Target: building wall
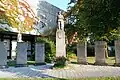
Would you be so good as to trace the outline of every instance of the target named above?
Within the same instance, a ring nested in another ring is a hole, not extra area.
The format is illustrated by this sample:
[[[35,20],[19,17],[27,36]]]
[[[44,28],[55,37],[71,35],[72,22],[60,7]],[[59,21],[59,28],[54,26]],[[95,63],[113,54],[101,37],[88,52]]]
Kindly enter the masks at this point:
[[[40,19],[37,25],[33,25],[35,26],[35,29],[29,32],[28,31],[24,32],[27,34],[40,35],[39,33],[42,33],[44,30],[49,29],[56,27],[57,23],[56,24],[57,15],[58,11],[64,11],[59,8],[43,0],[26,0],[26,1],[30,6],[33,10],[36,16]],[[10,27],[7,25],[2,25],[4,24],[1,25],[0,23],[0,28],[6,28],[10,31],[14,32],[18,32],[19,31],[15,28]]]
[[[41,21],[45,21],[47,24],[47,26],[51,27],[55,27],[56,25],[56,20],[57,12],[61,10],[62,9],[57,8],[57,7],[52,5],[45,1],[39,1],[37,11],[38,9],[37,15],[40,17]]]
[[[39,29],[42,33],[42,30],[45,30],[45,28],[50,28],[48,29],[55,28],[57,24],[56,22],[57,16],[58,11],[64,11],[59,8],[45,1],[41,1],[41,0],[38,2],[37,12],[37,16],[41,18],[40,19],[38,26],[37,24],[37,29]]]
[[[39,35],[39,32],[43,32],[45,29],[49,28],[50,29],[56,27],[57,23],[56,22],[57,17],[56,19],[58,11],[64,11],[55,6],[45,1],[37,0],[26,0],[33,10],[35,12],[36,16],[40,17],[40,21],[39,21],[38,25],[35,26],[37,30],[32,31],[27,33],[28,34],[32,34],[37,35],[35,34]],[[6,29],[7,27],[7,30],[5,31],[18,32],[16,28],[12,28],[11,26],[11,28],[6,24],[2,25],[4,24],[0,24],[0,28],[2,28]],[[16,51],[17,41],[15,40],[16,41],[12,41],[12,57],[15,57],[16,55]],[[10,50],[8,49],[9,47],[9,41],[5,41],[5,44],[7,44],[6,47],[7,50]],[[31,47],[29,45],[28,50],[31,50],[29,48]],[[9,52],[8,55],[9,57]],[[30,54],[29,52],[28,54]]]

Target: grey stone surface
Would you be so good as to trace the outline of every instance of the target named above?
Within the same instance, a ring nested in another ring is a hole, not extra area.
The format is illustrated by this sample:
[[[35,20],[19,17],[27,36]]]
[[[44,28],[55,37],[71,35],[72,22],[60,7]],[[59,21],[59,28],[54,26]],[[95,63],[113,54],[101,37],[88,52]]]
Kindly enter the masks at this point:
[[[45,63],[45,44],[43,43],[36,43],[35,46],[35,61],[37,64],[41,63]]]
[[[106,50],[105,52],[107,45],[106,47],[107,43],[104,41],[96,41],[95,44],[95,64],[101,65],[105,65],[106,64],[105,59],[106,61],[105,54]]]
[[[10,45],[10,40],[5,40],[3,41],[8,54],[9,57],[9,52],[10,48],[9,43]]]
[[[120,40],[116,40],[115,43],[115,62],[117,65],[120,64]]]
[[[45,26],[49,26],[54,27],[58,24],[56,23],[57,19],[56,21],[57,17],[56,19],[57,13],[59,11],[61,11],[61,9],[56,7],[49,3],[45,1],[41,0],[39,0],[38,7],[37,6],[38,13],[37,11],[38,16],[42,17],[41,18],[40,20],[41,22],[37,24],[40,24],[36,27],[38,28],[43,26],[40,25],[42,25],[41,21],[42,22],[48,24]],[[42,28],[39,29],[41,30]]]
[[[37,66],[21,67],[16,68],[12,67],[11,67],[4,69],[0,69],[0,78],[77,78],[92,77],[112,77],[119,76],[120,74],[120,67],[104,66],[100,66],[86,65],[70,64],[69,64],[67,68],[61,69],[51,69],[49,68],[54,65],[48,64],[46,64],[48,65]]]
[[[83,42],[79,42],[77,45],[77,62],[80,64],[87,64],[87,43]]]
[[[62,56],[66,57],[66,49],[65,36],[65,32],[62,30],[57,30],[56,35],[56,57],[61,57]]]
[[[1,69],[3,65],[4,68],[7,64],[7,54],[8,56],[7,49],[5,47],[4,42],[1,42],[0,40],[0,67]]]
[[[20,66],[28,64],[27,63],[27,49],[28,43],[26,42],[18,42],[17,45],[17,50],[16,61],[16,65]]]

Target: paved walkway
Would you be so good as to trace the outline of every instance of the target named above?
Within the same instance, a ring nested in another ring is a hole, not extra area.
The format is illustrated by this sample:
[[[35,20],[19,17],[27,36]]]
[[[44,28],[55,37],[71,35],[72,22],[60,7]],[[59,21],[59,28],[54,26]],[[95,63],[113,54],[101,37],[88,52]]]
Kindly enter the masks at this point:
[[[15,67],[10,67],[6,69],[0,69],[0,78],[4,78],[9,77],[13,78],[20,77],[38,77],[42,78],[45,77],[43,78],[47,77],[47,78],[51,77],[55,78],[53,77],[58,78],[74,78],[89,77],[94,77],[107,76],[105,77],[110,76],[120,76],[120,67],[105,66],[101,66],[85,65],[69,64],[69,67],[68,67],[64,69],[50,69],[51,65],[49,64],[41,66],[33,66],[25,67],[13,68]]]

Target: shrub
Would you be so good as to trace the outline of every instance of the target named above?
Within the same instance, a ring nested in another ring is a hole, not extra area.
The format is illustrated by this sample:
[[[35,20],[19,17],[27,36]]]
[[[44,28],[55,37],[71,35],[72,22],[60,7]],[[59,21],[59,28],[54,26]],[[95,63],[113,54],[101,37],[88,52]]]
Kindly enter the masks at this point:
[[[70,62],[71,59],[76,59],[77,57],[75,53],[71,52],[67,52],[67,58]]]
[[[52,40],[50,40],[47,38],[39,38],[38,37],[37,42],[45,43],[45,62],[51,63],[53,60],[55,56],[56,51],[55,44]]]
[[[77,49],[76,44],[68,44],[67,47],[67,54],[72,53],[77,55]]]
[[[65,58],[67,57],[61,56],[63,57],[56,57],[54,60],[54,64],[55,62],[54,67],[62,67],[66,66],[67,59]]]
[[[31,55],[27,57],[28,59],[28,61],[34,61],[35,59],[35,53],[32,53]]]

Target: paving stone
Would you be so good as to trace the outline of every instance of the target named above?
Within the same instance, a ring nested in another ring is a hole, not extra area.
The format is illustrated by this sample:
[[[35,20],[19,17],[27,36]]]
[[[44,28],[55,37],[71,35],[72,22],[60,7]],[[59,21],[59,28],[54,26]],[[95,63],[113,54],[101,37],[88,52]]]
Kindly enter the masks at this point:
[[[36,66],[22,67],[18,68],[10,67],[6,69],[0,69],[0,78],[18,78],[16,77],[20,78],[24,78],[22,77],[28,78],[32,78],[30,77],[35,78],[76,78],[91,77],[98,77],[102,76],[106,77],[113,76],[119,76],[120,72],[120,67],[103,66],[99,66],[87,65],[71,65],[71,67],[67,69],[48,69],[50,68],[46,66],[48,65],[43,65],[45,66]]]

